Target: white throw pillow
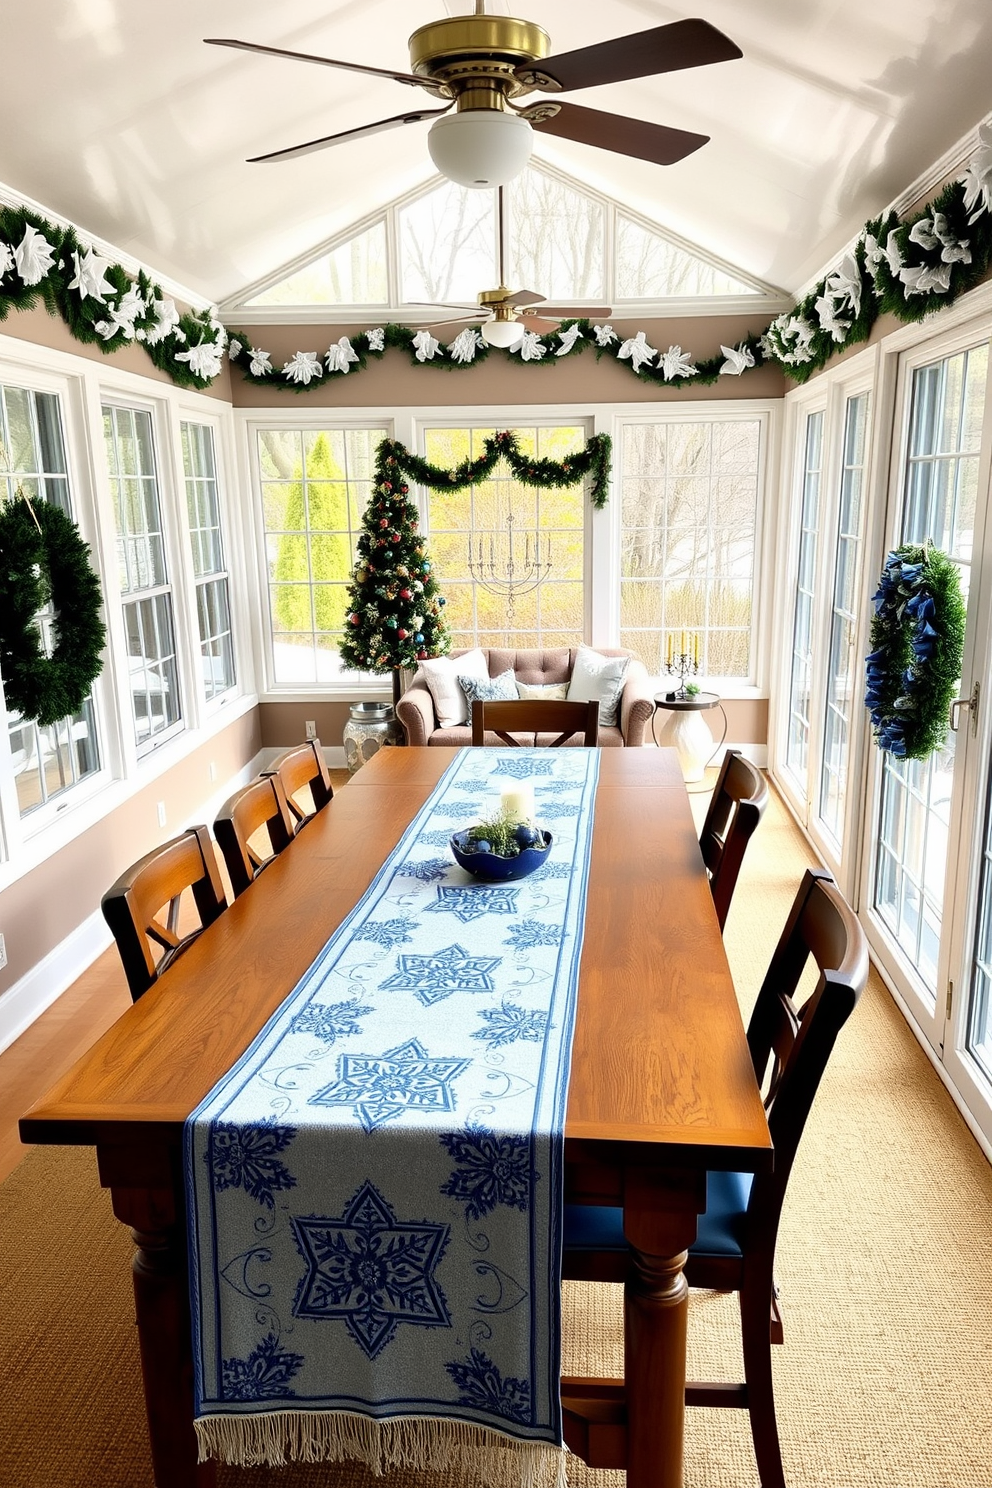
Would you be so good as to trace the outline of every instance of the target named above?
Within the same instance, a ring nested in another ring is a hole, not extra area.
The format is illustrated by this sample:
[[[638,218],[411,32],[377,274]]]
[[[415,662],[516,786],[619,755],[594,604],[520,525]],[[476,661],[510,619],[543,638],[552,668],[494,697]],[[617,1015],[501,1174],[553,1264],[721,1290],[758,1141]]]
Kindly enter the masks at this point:
[[[568,695],[568,683],[552,684],[527,684],[518,681],[516,685],[518,697],[523,700],[565,700]]]
[[[478,648],[457,658],[441,657],[420,662],[419,667],[433,698],[439,728],[448,728],[464,725],[468,722],[467,698],[458,681],[460,675],[484,680],[489,678],[488,665],[483,651]]]
[[[618,706],[623,688],[629,657],[606,657],[585,646],[580,646],[577,655],[567,693],[567,700],[585,702],[596,700],[600,705],[599,723],[603,726],[616,726]]]

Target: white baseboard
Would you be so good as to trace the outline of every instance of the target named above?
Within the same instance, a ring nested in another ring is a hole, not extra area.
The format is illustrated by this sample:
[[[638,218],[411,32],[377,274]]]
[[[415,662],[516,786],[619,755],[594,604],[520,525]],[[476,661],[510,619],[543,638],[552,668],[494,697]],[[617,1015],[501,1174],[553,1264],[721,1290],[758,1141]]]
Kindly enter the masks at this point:
[[[93,913],[8,990],[0,1000],[0,1051],[8,1047],[73,983],[113,941],[101,912],[97,910]]]

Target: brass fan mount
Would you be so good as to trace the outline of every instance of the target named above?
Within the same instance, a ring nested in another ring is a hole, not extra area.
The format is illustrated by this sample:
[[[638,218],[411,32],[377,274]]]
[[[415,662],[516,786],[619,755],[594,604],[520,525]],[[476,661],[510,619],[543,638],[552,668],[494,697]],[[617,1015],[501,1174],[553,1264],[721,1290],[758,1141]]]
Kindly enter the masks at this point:
[[[505,110],[508,101],[541,85],[521,78],[515,70],[523,64],[549,56],[551,45],[549,34],[536,24],[509,17],[475,14],[432,22],[415,31],[408,42],[412,73],[424,79],[424,86],[438,96],[454,98],[459,112],[471,109]],[[548,80],[555,91],[559,85]]]

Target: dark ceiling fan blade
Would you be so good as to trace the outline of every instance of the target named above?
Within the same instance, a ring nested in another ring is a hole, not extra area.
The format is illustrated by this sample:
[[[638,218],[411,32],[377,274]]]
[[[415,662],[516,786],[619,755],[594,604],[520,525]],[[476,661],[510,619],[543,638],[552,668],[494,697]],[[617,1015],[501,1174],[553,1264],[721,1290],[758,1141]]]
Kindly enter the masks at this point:
[[[544,302],[545,297],[535,292],[524,290],[503,296],[501,303],[515,307],[531,305]]]
[[[248,159],[247,163],[268,163],[289,160],[328,147],[372,135],[405,125],[419,122],[448,112],[448,108],[413,111],[291,147]]]
[[[697,150],[709,140],[707,136],[562,102],[559,112],[553,117],[532,124],[539,133],[552,135],[664,165],[671,165]]]
[[[233,39],[205,38],[204,43],[295,60],[299,60],[351,71],[378,76],[412,86],[430,86],[430,80],[412,74],[327,58],[318,55],[302,53]]]
[[[659,74],[739,58],[744,54],[739,47],[713,26],[701,19],[687,19],[607,41],[533,63],[523,64],[517,69],[516,76],[526,83],[535,73],[548,75],[567,91]]]
[[[528,330],[537,334],[544,334],[559,330],[559,319],[547,319],[528,314],[520,317],[520,321]]]
[[[546,304],[541,307],[539,314],[553,316],[559,320],[586,319],[604,319],[609,317],[613,312],[611,307],[601,306],[566,306]],[[529,311],[521,311],[522,315],[530,319]]]

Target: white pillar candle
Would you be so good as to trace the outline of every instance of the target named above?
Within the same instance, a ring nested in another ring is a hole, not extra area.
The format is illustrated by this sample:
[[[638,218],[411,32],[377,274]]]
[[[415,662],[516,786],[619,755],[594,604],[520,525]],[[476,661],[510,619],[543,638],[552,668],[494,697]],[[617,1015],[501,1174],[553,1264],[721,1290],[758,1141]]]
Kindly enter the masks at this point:
[[[534,796],[532,784],[526,782],[516,781],[501,790],[501,804],[502,812],[514,824],[532,822],[534,813]]]

